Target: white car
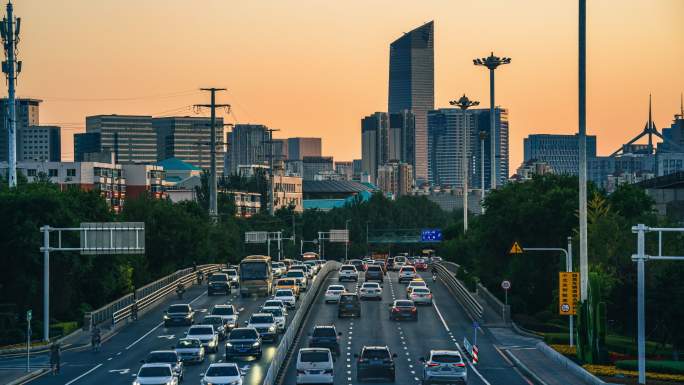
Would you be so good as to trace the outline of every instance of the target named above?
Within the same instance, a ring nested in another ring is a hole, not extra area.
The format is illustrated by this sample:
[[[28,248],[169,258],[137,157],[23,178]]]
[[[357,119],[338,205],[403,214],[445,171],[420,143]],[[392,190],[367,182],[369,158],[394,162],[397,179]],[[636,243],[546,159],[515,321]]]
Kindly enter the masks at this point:
[[[162,384],[173,385],[178,385],[179,380],[174,373],[171,365],[158,363],[156,364],[143,364],[135,376],[136,378],[132,385]]]
[[[359,295],[360,299],[373,299],[382,300],[382,288],[378,282],[364,282],[359,291]]]
[[[330,349],[326,348],[301,348],[298,353],[296,367],[297,371],[296,384],[333,384],[334,380],[334,368],[332,355]]]
[[[201,381],[201,385],[221,384],[238,385],[243,385],[240,368],[234,363],[213,363],[208,368]]]
[[[400,283],[406,281],[410,282],[412,280],[417,277],[416,276],[416,271],[414,267],[412,266],[402,266],[400,270],[398,276],[398,280]]]
[[[312,273],[315,275],[317,275],[320,269],[319,263],[318,265],[316,262],[316,261],[311,260],[309,261],[304,262],[304,265],[309,266],[311,269],[312,267]]]
[[[287,316],[287,306],[284,301],[283,301],[279,299],[270,299],[265,301],[263,305],[261,307],[262,309],[266,307],[277,307],[281,308],[285,316]]]
[[[231,286],[235,287],[239,286],[239,275],[237,270],[235,269],[228,269],[223,271],[223,273],[227,274],[230,282]]]
[[[425,287],[415,287],[408,296],[408,299],[412,300],[416,305],[421,304],[432,305],[432,294],[429,288]]]
[[[357,282],[358,282],[358,272],[355,266],[353,265],[348,264],[346,265],[342,265],[339,270],[338,277],[338,281],[341,282],[344,280],[351,280]]]
[[[256,329],[260,336],[262,340],[267,341],[275,342],[277,335],[277,325],[275,319],[273,315],[269,313],[254,313],[247,322],[245,321],[247,327]]]
[[[279,332],[284,332],[286,324],[286,314],[284,311],[283,307],[277,306],[265,306],[261,308],[261,312],[266,313],[270,313],[274,318]]]
[[[292,290],[290,289],[278,289],[275,294],[273,298],[276,299],[280,300],[286,304],[288,308],[295,308],[296,304],[296,298]]]
[[[215,305],[212,309],[210,315],[216,316],[220,316],[227,324],[229,330],[237,327],[238,318],[239,312],[234,305]]]
[[[410,295],[414,289],[419,288],[427,288],[427,284],[425,281],[421,280],[412,280],[406,288],[407,298],[411,296]]]
[[[273,262],[271,267],[275,269],[275,273],[279,276],[281,276],[286,273],[287,269],[284,263],[280,262]]]
[[[285,277],[288,278],[292,278],[296,279],[297,282],[300,287],[300,291],[306,291],[308,287],[308,280],[306,274],[304,270],[298,269],[290,269],[287,273]]]
[[[182,338],[178,340],[178,341],[174,349],[178,354],[183,362],[203,363],[205,357],[205,350],[200,340],[193,338]]]
[[[218,345],[219,339],[218,335],[215,331],[213,325],[194,325],[189,328],[186,334],[186,338],[194,338],[199,339],[207,352],[214,353],[218,352]]]
[[[345,292],[346,292],[346,290],[345,286],[341,285],[329,285],[325,293],[325,301],[326,303],[333,302],[335,303],[339,302],[340,295]]]

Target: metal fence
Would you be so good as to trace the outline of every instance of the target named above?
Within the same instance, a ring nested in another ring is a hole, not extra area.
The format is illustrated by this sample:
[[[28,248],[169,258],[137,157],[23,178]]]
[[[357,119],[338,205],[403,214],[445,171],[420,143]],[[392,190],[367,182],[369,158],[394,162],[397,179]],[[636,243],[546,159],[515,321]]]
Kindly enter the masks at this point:
[[[479,319],[483,317],[484,308],[477,300],[455,276],[453,272],[443,263],[440,263],[433,265],[437,273],[438,277],[442,279],[447,286],[457,298],[467,311],[475,318]]]

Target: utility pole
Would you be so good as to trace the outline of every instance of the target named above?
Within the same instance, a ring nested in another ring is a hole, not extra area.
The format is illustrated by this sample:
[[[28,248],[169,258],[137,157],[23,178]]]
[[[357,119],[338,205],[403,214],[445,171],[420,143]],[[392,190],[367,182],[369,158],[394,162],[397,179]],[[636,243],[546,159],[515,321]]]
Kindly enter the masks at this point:
[[[480,200],[481,210],[481,214],[484,214],[485,210],[484,206],[485,188],[485,141],[487,134],[485,130],[480,130],[479,136],[481,147],[480,151],[481,165],[481,193]]]
[[[457,106],[462,110],[463,136],[462,152],[463,196],[463,218],[464,234],[468,229],[468,184],[469,174],[468,149],[469,130],[470,122],[469,116],[466,111],[470,107],[479,105],[479,101],[472,101],[464,94],[459,100],[450,101],[450,105]]]
[[[8,128],[8,139],[9,143],[8,154],[9,171],[8,176],[9,188],[16,187],[17,181],[16,169],[17,165],[16,142],[16,106],[15,87],[18,73],[20,73],[22,62],[16,60],[17,47],[19,40],[21,18],[15,18],[13,14],[13,5],[9,1],[6,7],[7,14],[0,24],[0,35],[2,39],[5,53],[6,60],[2,62],[2,72],[6,74],[6,78],[8,86],[7,111],[7,118],[5,123]]]
[[[209,205],[209,214],[213,221],[217,221],[218,217],[217,204],[217,188],[216,165],[216,118],[215,111],[216,107],[226,108],[230,108],[230,104],[215,104],[215,96],[217,91],[225,91],[225,88],[211,88],[201,88],[202,91],[209,91],[211,96],[211,100],[210,104],[198,104],[194,107],[205,107],[210,108],[211,119],[210,128],[210,169],[209,188],[210,192]],[[223,137],[220,141],[223,142]]]
[[[275,211],[275,201],[274,196],[275,192],[274,185],[274,164],[273,157],[274,159],[273,146],[273,131],[281,131],[278,129],[267,129],[267,134],[268,140],[264,141],[265,144],[268,144],[268,150],[269,172],[269,215],[273,216]]]
[[[588,276],[587,204],[587,167],[586,144],[586,0],[579,0],[578,69],[578,95],[579,155],[579,223],[580,285],[581,302],[587,300]]]

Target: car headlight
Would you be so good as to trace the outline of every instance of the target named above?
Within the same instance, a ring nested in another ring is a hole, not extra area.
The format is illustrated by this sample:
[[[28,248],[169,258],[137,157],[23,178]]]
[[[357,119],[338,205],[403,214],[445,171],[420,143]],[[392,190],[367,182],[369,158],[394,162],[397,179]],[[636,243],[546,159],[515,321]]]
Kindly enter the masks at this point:
[[[271,332],[274,332],[276,328],[274,327],[276,326],[271,326],[267,329]]]
[[[164,320],[168,320],[171,318],[169,316],[165,314],[163,317]]]
[[[184,317],[187,318],[191,318],[192,316],[192,314],[188,314]]]
[[[229,385],[239,385],[240,382],[237,380],[230,382]]]
[[[133,385],[140,385],[140,382],[139,381],[135,381],[134,380]]]
[[[258,347],[260,345],[259,341],[255,341],[252,345],[254,347]]]

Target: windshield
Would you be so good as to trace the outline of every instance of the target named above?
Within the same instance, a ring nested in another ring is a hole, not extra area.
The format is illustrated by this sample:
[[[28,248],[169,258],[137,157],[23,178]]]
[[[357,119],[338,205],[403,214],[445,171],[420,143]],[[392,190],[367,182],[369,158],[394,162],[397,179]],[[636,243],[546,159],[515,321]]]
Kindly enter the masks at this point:
[[[234,366],[210,366],[206,373],[206,377],[221,377],[238,376],[239,374],[238,369]]]
[[[291,280],[280,280],[278,283],[279,286],[293,286],[295,285],[295,281],[290,279]]]
[[[346,265],[347,266],[343,266],[339,269],[342,271],[345,271],[349,270],[350,271],[354,271],[355,269],[355,267],[354,266]]]
[[[334,328],[329,327],[318,327],[320,328],[315,328],[313,334],[314,337],[336,337],[336,333]]]
[[[189,335],[204,335],[213,334],[213,328],[211,327],[194,327],[189,329],[188,334]]]
[[[269,300],[271,301],[267,301],[264,303],[264,307],[282,307],[283,305],[282,301],[278,300]]]
[[[187,313],[190,311],[188,305],[171,305],[168,310],[169,313]]]
[[[278,297],[289,297],[293,296],[293,294],[291,290],[278,290],[275,296]]]
[[[429,293],[429,290],[425,288],[417,288],[413,290],[414,293],[421,294],[425,294]]]
[[[174,363],[178,361],[177,356],[175,352],[159,352],[155,353],[151,353],[147,356],[146,363]]]
[[[345,289],[345,287],[340,285],[332,285],[328,287],[328,290],[335,291],[344,291]]]
[[[201,346],[201,342],[199,340],[193,339],[183,339],[178,341],[177,348],[198,348]]]
[[[269,316],[264,315],[262,316],[252,316],[250,319],[250,323],[260,324],[261,323],[274,323],[273,316],[269,315]]]
[[[273,316],[277,316],[279,317],[283,315],[282,310],[283,309],[277,308],[270,308],[268,309],[263,309],[263,311],[272,314]]]
[[[289,277],[298,278],[302,278],[304,277],[304,273],[301,271],[289,271],[286,276]]]
[[[423,287],[427,286],[425,282],[423,281],[420,281],[416,282],[411,282],[409,286],[414,287]]]
[[[250,329],[235,329],[230,333],[229,338],[230,339],[257,339],[257,334],[256,330]]]
[[[210,282],[224,282],[228,281],[228,279],[227,275],[223,274],[213,274],[209,279]]]
[[[414,306],[412,301],[396,301],[395,304],[396,307],[412,307]]]
[[[363,358],[370,359],[389,359],[390,356],[388,351],[385,349],[366,349],[363,354]]]
[[[216,317],[208,316],[207,318],[206,316],[202,322],[202,324],[213,325],[222,325],[223,323],[223,319],[220,317]]]
[[[377,283],[364,283],[362,287],[365,288],[378,288],[379,286],[379,284]]]
[[[251,262],[247,263],[242,263],[240,269],[240,275],[241,279],[246,280],[264,280],[269,278],[270,269],[266,262]]]
[[[346,302],[355,302],[357,298],[356,297],[355,295],[344,295],[340,297],[340,301],[341,303]]]
[[[211,314],[214,315],[234,315],[234,311],[232,307],[228,306],[226,307],[214,307]]]
[[[329,361],[329,353],[326,351],[305,351],[300,353],[300,362],[325,362]]]
[[[460,356],[456,355],[438,354],[434,354],[436,355],[433,355],[431,360],[435,362],[446,363],[461,363],[462,361]]]
[[[160,367],[142,367],[138,373],[138,377],[171,377],[171,371],[170,367],[158,366]]]

